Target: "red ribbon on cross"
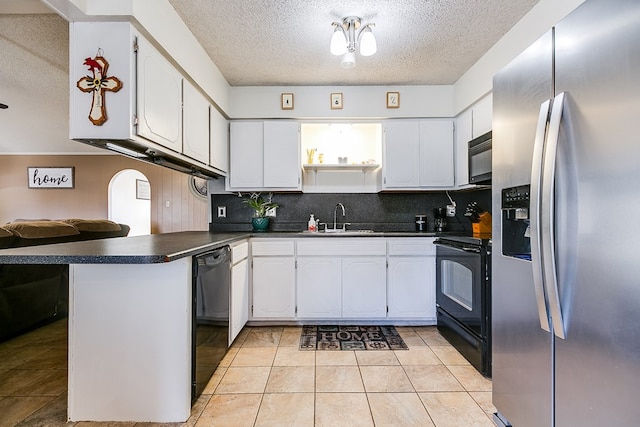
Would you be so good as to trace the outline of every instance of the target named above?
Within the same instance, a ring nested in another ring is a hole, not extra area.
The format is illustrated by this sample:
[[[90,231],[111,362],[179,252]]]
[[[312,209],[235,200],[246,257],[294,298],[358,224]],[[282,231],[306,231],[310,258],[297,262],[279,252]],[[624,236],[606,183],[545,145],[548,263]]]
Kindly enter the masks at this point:
[[[103,124],[107,119],[104,97],[105,91],[117,92],[122,88],[122,82],[117,78],[112,76],[106,77],[109,64],[103,56],[97,56],[93,58],[87,57],[84,62],[84,65],[88,66],[93,75],[81,78],[77,83],[77,87],[84,92],[92,92],[93,94],[91,109],[88,118],[94,125],[99,126]]]

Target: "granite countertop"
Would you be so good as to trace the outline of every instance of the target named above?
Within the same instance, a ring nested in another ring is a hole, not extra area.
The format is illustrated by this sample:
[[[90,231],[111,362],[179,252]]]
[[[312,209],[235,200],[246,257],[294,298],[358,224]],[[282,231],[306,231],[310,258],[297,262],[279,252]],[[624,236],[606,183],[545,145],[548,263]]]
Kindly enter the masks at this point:
[[[199,254],[203,252],[223,246],[234,241],[249,238],[251,233],[211,233],[203,231],[182,232],[102,239],[16,248],[0,250],[0,264],[145,264],[170,262],[182,258]]]
[[[316,237],[320,238],[335,237],[347,238],[352,237],[433,237],[443,234],[430,232],[377,232],[315,233],[295,231],[266,232],[262,233],[234,232],[215,233],[204,231],[180,232],[93,240],[33,246],[0,250],[0,264],[146,264],[171,262],[182,258],[196,255],[249,237],[270,238],[303,238]]]

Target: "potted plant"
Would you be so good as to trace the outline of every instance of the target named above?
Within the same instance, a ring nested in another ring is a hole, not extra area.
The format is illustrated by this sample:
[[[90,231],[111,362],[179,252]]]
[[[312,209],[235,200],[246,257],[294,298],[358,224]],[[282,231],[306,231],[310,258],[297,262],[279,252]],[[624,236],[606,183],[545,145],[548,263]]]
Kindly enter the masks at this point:
[[[267,198],[262,197],[261,193],[251,193],[250,197],[242,201],[254,210],[254,215],[252,218],[253,231],[266,231],[269,225],[269,217],[266,216],[268,210],[279,207],[280,206],[272,201],[273,194],[270,192]]]

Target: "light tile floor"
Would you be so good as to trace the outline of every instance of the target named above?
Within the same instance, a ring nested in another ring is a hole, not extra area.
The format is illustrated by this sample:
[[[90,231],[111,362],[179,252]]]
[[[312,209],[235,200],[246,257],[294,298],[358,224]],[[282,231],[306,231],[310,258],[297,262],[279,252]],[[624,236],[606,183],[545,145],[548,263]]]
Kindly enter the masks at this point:
[[[168,426],[213,427],[312,426],[349,426],[492,427],[491,381],[483,377],[440,336],[435,327],[401,327],[397,328],[410,349],[394,351],[298,351],[301,327],[247,327],[242,331],[192,410],[191,418],[185,424],[164,424]],[[0,427],[17,426],[135,427],[160,425],[147,423],[66,423],[67,361],[67,321],[63,320],[0,344]]]

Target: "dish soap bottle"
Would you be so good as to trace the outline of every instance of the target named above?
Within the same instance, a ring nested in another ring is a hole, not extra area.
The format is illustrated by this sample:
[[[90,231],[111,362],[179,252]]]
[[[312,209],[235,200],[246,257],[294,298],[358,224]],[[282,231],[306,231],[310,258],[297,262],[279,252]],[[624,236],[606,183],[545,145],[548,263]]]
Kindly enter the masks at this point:
[[[311,214],[308,223],[308,231],[311,232],[316,232],[317,230],[317,224],[315,219],[314,218],[314,214]]]

